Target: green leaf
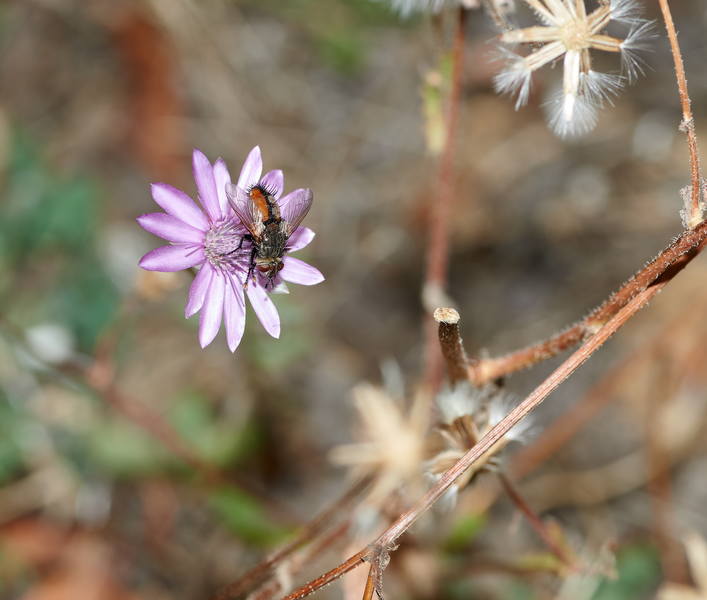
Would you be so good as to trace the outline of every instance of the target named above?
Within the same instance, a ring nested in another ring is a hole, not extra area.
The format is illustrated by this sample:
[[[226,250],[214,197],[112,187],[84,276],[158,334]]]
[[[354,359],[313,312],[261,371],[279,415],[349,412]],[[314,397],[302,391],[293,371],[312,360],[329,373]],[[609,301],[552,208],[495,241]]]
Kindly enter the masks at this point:
[[[119,303],[119,293],[97,260],[90,258],[78,264],[69,265],[64,275],[63,282],[54,293],[48,309],[50,318],[62,321],[71,327],[77,337],[81,349],[89,351],[93,348],[100,333],[109,324],[116,314]]]
[[[23,467],[23,463],[22,450],[18,442],[17,437],[25,428],[26,424],[22,417],[0,393],[0,484],[13,478]]]
[[[484,514],[477,514],[473,515],[465,515],[454,523],[450,534],[444,544],[445,549],[452,551],[458,551],[468,546],[485,525],[486,521]]]
[[[268,547],[283,540],[290,532],[276,525],[272,521],[254,499],[242,492],[231,488],[218,490],[210,494],[209,503],[213,510],[218,513],[225,523],[238,536],[246,542],[264,547]]]
[[[235,462],[258,448],[260,437],[256,429],[251,425],[222,420],[217,417],[204,397],[195,393],[185,393],[177,398],[170,408],[170,421],[178,432],[198,451],[199,455],[212,464],[233,466]]]
[[[102,472],[107,472],[113,475],[126,477],[151,475],[162,471],[170,464],[176,466],[174,460],[170,458],[162,447],[139,428],[129,423],[116,420],[111,422],[105,423],[90,430],[86,442],[86,447],[88,451],[88,462]]]
[[[655,547],[649,546],[630,546],[621,550],[617,557],[617,564],[618,578],[614,580],[605,579],[593,596],[593,600],[631,600],[652,597],[654,591],[661,578],[661,567],[658,553]]]

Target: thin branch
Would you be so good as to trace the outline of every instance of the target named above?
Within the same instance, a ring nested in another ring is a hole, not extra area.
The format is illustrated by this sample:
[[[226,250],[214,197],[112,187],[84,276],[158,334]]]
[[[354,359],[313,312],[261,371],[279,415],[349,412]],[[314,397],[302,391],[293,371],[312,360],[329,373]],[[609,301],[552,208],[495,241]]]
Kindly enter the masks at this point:
[[[295,551],[319,535],[331,522],[334,518],[353,503],[368,486],[371,480],[370,478],[364,478],[353,485],[350,489],[328,508],[303,527],[295,538],[244,574],[237,580],[221,589],[213,600],[226,600],[244,593],[262,581],[283,560]]]
[[[460,333],[459,323],[460,317],[459,313],[453,308],[437,308],[433,314],[435,321],[439,324],[438,329],[439,342],[442,354],[446,362],[448,378],[452,384],[467,379],[468,360]]]
[[[348,532],[351,524],[350,519],[342,523],[321,539],[310,547],[307,552],[293,558],[287,565],[287,570],[288,576],[292,576],[316,559],[320,557],[323,552],[333,545]],[[282,583],[277,577],[275,579],[266,583],[258,590],[249,596],[249,600],[268,600],[277,593],[281,591]]]
[[[376,570],[376,566],[375,562],[371,562],[371,566],[370,566],[363,595],[361,600],[372,600],[375,592],[376,586],[377,576],[375,570]]]
[[[370,553],[369,547],[355,554],[345,561],[333,569],[306,584],[283,598],[283,600],[298,600],[311,594],[339,578],[343,575],[364,563],[367,559]]]
[[[653,384],[646,399],[645,422],[645,449],[648,471],[647,491],[650,497],[653,511],[653,530],[660,555],[661,564],[665,580],[675,583],[686,583],[688,579],[679,543],[672,537],[671,532],[675,531],[674,516],[672,508],[672,490],[670,468],[664,441],[666,433],[661,419],[666,401],[674,397],[676,384],[670,380],[668,364],[658,358],[653,376]]]
[[[691,178],[691,193],[689,211],[686,226],[693,227],[702,221],[703,217],[702,210],[702,180],[698,145],[691,105],[682,57],[672,16],[669,5],[668,0],[659,0],[659,2],[672,52],[678,89],[682,110],[682,118],[681,129],[686,133],[690,158]]]
[[[521,479],[533,471],[576,435],[585,424],[596,416],[615,397],[611,392],[643,362],[650,360],[657,347],[663,344],[667,336],[675,336],[680,332],[694,327],[697,320],[702,318],[701,310],[696,310],[691,313],[680,310],[678,315],[665,324],[652,340],[625,359],[606,374],[588,392],[585,396],[549,425],[537,439],[517,453],[510,467],[510,474],[517,479]]]
[[[686,230],[655,258],[629,280],[602,304],[590,312],[584,319],[549,339],[497,358],[482,359],[468,366],[469,380],[477,386],[522,369],[528,368],[574,346],[591,335],[612,317],[634,297],[654,282],[674,265],[681,269],[684,265],[683,258],[687,255],[698,251],[707,238],[707,222],[702,222],[693,229]]]
[[[525,517],[533,529],[548,548],[564,566],[571,570],[577,570],[577,566],[568,552],[557,541],[553,536],[541,518],[537,515],[511,482],[509,478],[502,473],[497,473],[504,490],[512,501]]]
[[[449,246],[449,222],[453,197],[453,169],[455,142],[461,96],[464,65],[465,28],[467,10],[460,6],[455,30],[452,54],[452,68],[451,83],[445,131],[445,139],[438,167],[436,181],[430,196],[432,203],[430,207],[431,219],[427,249],[425,281],[423,292],[423,301],[426,311],[432,308],[427,305],[440,306],[439,298],[443,296],[447,278]],[[425,347],[425,366],[424,383],[430,389],[435,389],[439,384],[441,372],[441,359],[437,342],[436,324],[426,316],[425,323],[426,342]]]

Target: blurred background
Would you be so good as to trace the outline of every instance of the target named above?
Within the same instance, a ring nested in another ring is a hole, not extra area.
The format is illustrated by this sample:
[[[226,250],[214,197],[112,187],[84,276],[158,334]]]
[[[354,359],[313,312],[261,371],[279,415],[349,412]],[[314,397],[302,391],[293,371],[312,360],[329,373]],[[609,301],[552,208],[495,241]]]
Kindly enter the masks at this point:
[[[435,90],[444,93],[454,13],[402,20],[381,0],[7,0],[0,8],[0,598],[48,600],[206,599],[237,577],[347,488],[347,473],[326,460],[331,447],[351,441],[356,428],[349,390],[362,381],[381,383],[381,372],[400,373],[410,391],[420,381],[423,364],[421,291],[430,202],[434,199],[436,158],[427,150],[436,125]],[[560,573],[542,544],[489,475],[463,495],[456,509],[408,536],[386,572],[386,589],[396,598],[648,598],[679,583],[694,592],[707,576],[693,558],[705,549],[707,486],[706,344],[707,264],[701,256],[541,408],[529,445],[510,448],[506,463],[517,467],[551,422],[575,405],[593,407],[573,436],[517,482],[529,505],[562,530],[563,539],[590,568],[583,575]],[[562,73],[548,68],[536,79],[530,105],[519,111],[492,91],[495,30],[481,11],[469,15],[455,170],[449,292],[459,309],[468,352],[496,355],[542,339],[582,317],[681,231],[679,190],[690,180],[670,52],[659,24],[643,77],[600,113],[598,128],[580,140],[560,141],[545,126],[542,104]],[[138,258],[163,242],[141,230],[134,217],[157,209],[149,194],[149,183],[163,180],[193,195],[191,148],[225,159],[234,174],[253,145],[262,147],[266,169],[284,169],[286,190],[311,186],[316,200],[306,222],[318,235],[301,256],[325,273],[325,283],[274,298],[283,319],[281,340],[270,339],[250,311],[244,341],[233,356],[221,335],[204,351],[197,345],[197,319],[182,316],[191,275],[140,271]],[[707,140],[706,10],[703,0],[673,2],[700,139]],[[295,581],[318,575],[358,549],[340,540],[295,575]],[[507,388],[524,396],[556,366],[562,357],[507,379]],[[321,598],[342,598],[338,583],[318,593]]]

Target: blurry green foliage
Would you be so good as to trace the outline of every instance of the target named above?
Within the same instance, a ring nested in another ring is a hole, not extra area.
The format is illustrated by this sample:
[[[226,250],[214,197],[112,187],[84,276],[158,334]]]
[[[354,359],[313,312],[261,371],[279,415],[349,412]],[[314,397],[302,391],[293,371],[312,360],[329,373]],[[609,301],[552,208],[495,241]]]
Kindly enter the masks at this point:
[[[280,315],[282,326],[281,337],[277,340],[263,334],[262,327],[251,307],[248,305],[244,350],[248,358],[257,369],[267,373],[274,373],[285,367],[290,366],[298,359],[309,354],[314,341],[312,335],[304,324],[306,317],[301,305],[290,302],[286,296],[276,296],[275,301]]]
[[[70,327],[77,337],[80,349],[91,350],[102,329],[110,322],[117,311],[119,300],[115,287],[97,260],[87,257],[72,268],[67,270],[60,286],[47,304],[49,316],[62,322]]]
[[[504,600],[531,600],[536,597],[532,587],[529,583],[519,579],[515,579],[509,583],[503,596]]]
[[[251,497],[230,487],[213,492],[209,495],[209,504],[221,517],[226,525],[230,527],[235,534],[246,542],[263,547],[269,547],[283,540],[290,532],[274,524],[261,507],[259,503]]]
[[[489,596],[487,588],[480,588],[475,582],[473,578],[456,579],[448,583],[444,589],[443,598],[451,600],[486,600]],[[527,583],[519,579],[513,579],[502,586],[502,592],[492,597],[505,600],[533,600],[535,597],[531,586]]]
[[[393,26],[398,27],[403,23],[384,0],[327,0],[326,9],[322,10],[322,0],[289,0],[285,3],[280,0],[245,0],[240,3],[255,11],[264,12],[279,21],[286,21],[304,30],[309,34],[318,57],[323,63],[346,77],[355,75],[365,64],[371,36],[377,34],[376,28],[384,26]]]
[[[658,553],[655,547],[644,545],[636,545],[623,548],[619,552],[617,558],[617,565],[618,577],[614,580],[604,580],[594,595],[592,600],[637,600],[652,597],[654,591],[661,578],[661,568]]]
[[[248,424],[244,426],[228,421],[219,420],[212,410],[206,399],[195,393],[185,393],[172,403],[169,416],[172,424],[182,437],[190,443],[206,461],[219,466],[232,466],[246,455],[257,450],[260,439],[258,432],[254,425]]]
[[[81,254],[87,244],[92,243],[96,219],[95,210],[95,192],[90,183],[77,177],[64,179],[51,174],[42,163],[38,148],[20,133],[15,133],[9,159],[5,193],[7,201],[3,203],[0,242],[3,254],[12,262],[20,263],[31,258],[33,253],[48,249]]]
[[[20,132],[14,132],[2,194],[5,200],[0,206],[0,265],[6,276],[0,278],[0,297],[7,311],[14,317],[13,310],[19,314],[18,324],[27,324],[33,320],[52,320],[66,324],[76,335],[80,349],[90,352],[100,332],[112,318],[118,307],[118,294],[98,259],[96,239],[99,225],[97,211],[100,201],[97,189],[89,180],[78,175],[70,176],[59,175],[48,169],[41,157],[40,149]]]
[[[453,524],[452,529],[444,544],[445,548],[451,551],[458,551],[469,546],[473,540],[482,530],[486,523],[485,515],[481,514],[473,514],[471,515],[465,515],[460,518]]]
[[[22,451],[17,439],[17,434],[23,430],[22,416],[18,412],[12,405],[0,390],[0,484],[13,478],[21,469],[23,464]]]
[[[355,74],[360,68],[364,60],[364,45],[362,40],[357,36],[345,31],[331,34],[322,33],[316,40],[319,53],[326,63],[342,74]]]
[[[175,459],[168,454],[157,441],[153,440],[148,434],[136,426],[122,420],[112,420],[98,424],[86,432],[87,459],[91,464],[91,468],[115,477],[126,477],[145,476],[163,472],[169,464],[176,466]]]
[[[243,425],[220,419],[213,412],[204,398],[196,393],[184,393],[173,401],[165,417],[181,437],[205,461],[215,466],[232,467],[246,455],[256,451],[260,440],[256,427],[250,424]],[[86,434],[88,448],[87,459],[93,467],[115,476],[143,476],[176,469],[181,469],[185,466],[147,432],[120,418],[97,422]]]

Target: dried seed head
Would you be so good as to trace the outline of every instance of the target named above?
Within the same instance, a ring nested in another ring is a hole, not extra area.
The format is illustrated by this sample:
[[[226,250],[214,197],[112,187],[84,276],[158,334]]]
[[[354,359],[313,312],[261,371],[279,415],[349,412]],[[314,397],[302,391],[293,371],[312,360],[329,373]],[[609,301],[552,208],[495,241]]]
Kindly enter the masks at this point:
[[[437,400],[442,419],[436,430],[437,439],[432,451],[432,457],[424,464],[428,475],[435,482],[443,472],[450,468],[511,410],[517,402],[516,398],[495,386],[488,386],[479,389],[473,388],[468,383],[462,383],[450,390],[445,390],[437,396]],[[493,470],[499,467],[499,453],[510,441],[521,441],[530,427],[527,419],[517,425],[493,447],[485,455],[479,462],[468,470],[451,488],[445,503],[453,505],[457,493],[467,485],[477,473],[483,470]]]
[[[582,134],[593,128],[597,121],[596,112],[608,98],[618,92],[623,82],[622,77],[599,74],[592,69],[591,50],[620,53],[627,80],[632,81],[644,70],[639,53],[647,48],[651,35],[652,23],[638,17],[638,6],[634,0],[602,0],[592,12],[587,12],[585,0],[524,0],[542,22],[538,25],[504,32],[499,39],[506,44],[532,44],[532,51],[525,56],[506,50],[504,54],[507,65],[495,78],[495,88],[500,93],[517,94],[516,110],[528,101],[532,72],[563,57],[563,82],[561,96],[551,101],[550,122],[555,132],[562,136]],[[631,28],[623,39],[608,35],[605,30],[611,22],[627,25]]]
[[[342,445],[333,449],[330,454],[331,462],[352,468],[357,475],[374,474],[375,480],[368,499],[369,504],[378,506],[394,491],[418,477],[420,473],[420,466],[424,459],[425,439],[428,424],[426,403],[422,397],[416,399],[408,411],[381,389],[368,384],[362,384],[353,389],[354,402],[361,422],[360,442]]]

